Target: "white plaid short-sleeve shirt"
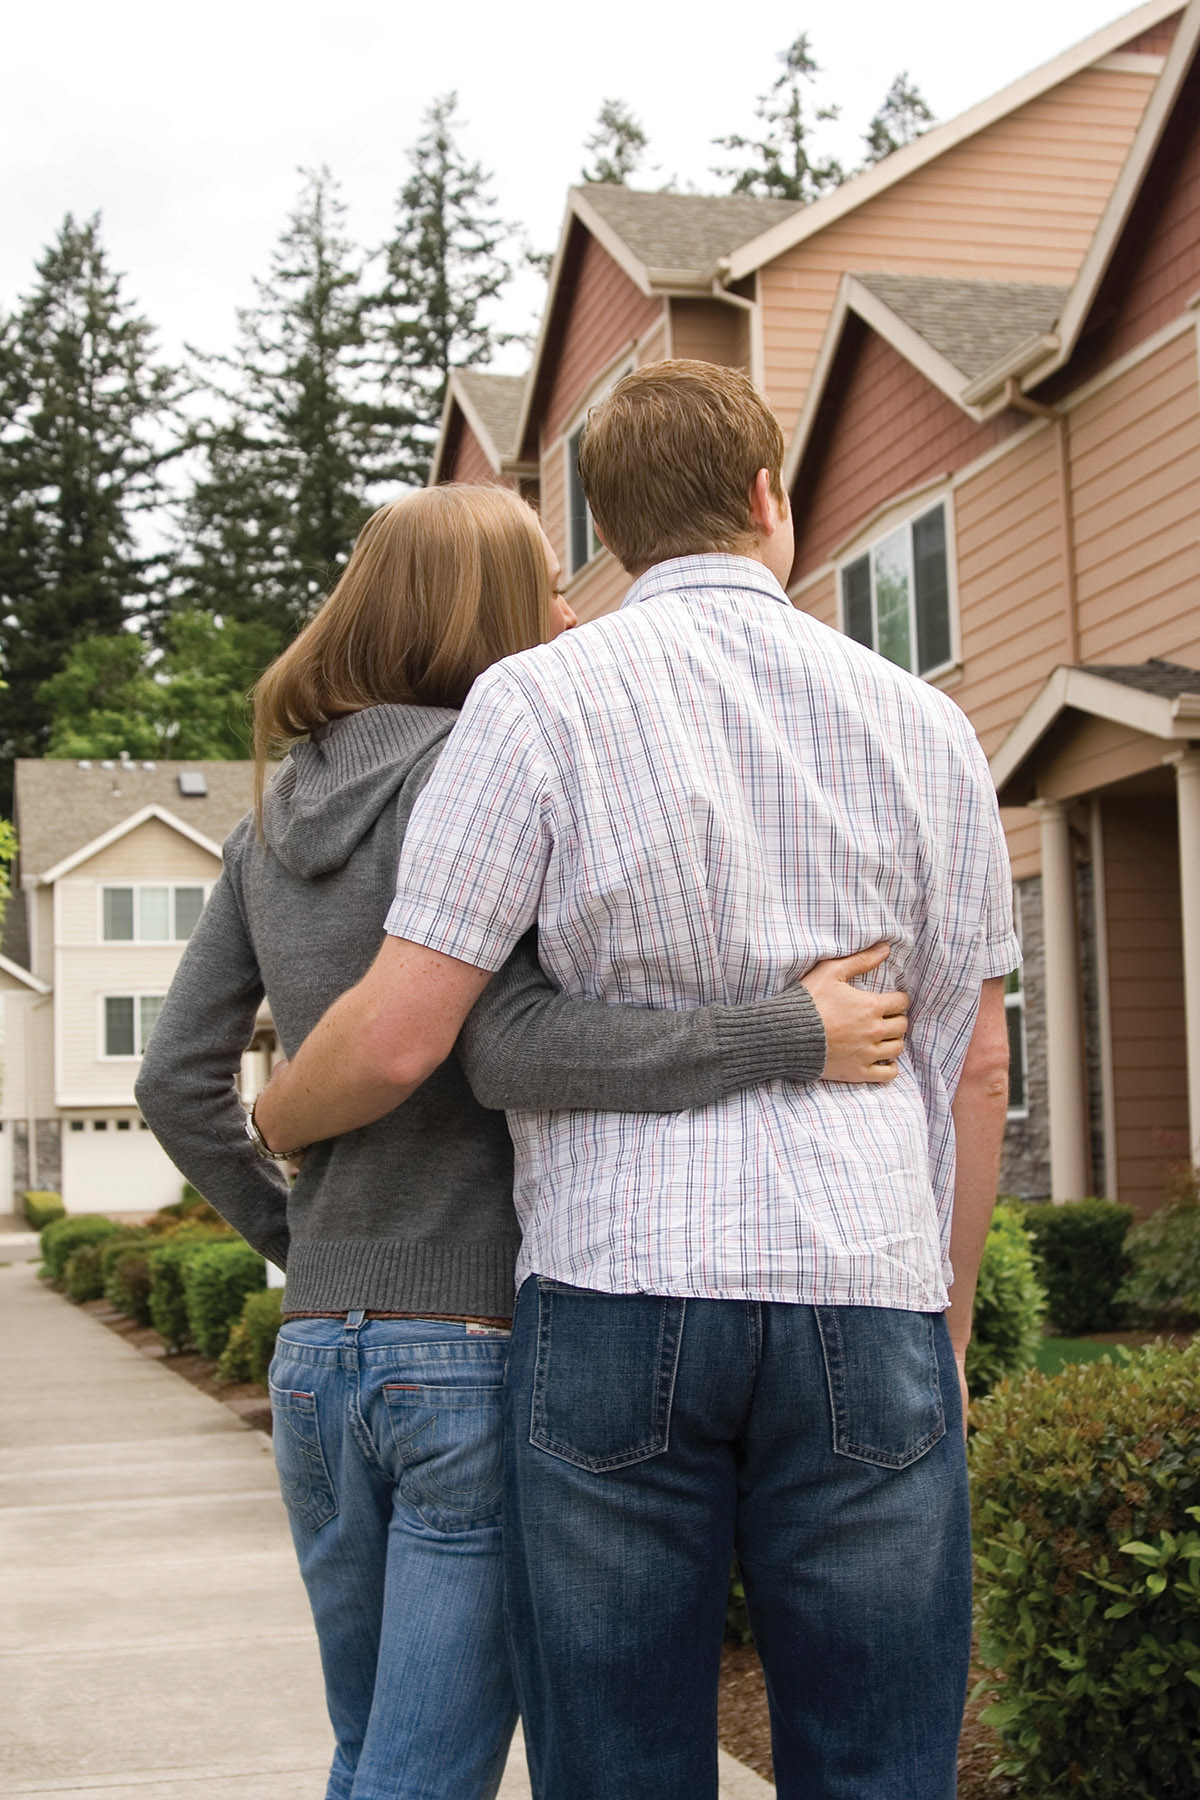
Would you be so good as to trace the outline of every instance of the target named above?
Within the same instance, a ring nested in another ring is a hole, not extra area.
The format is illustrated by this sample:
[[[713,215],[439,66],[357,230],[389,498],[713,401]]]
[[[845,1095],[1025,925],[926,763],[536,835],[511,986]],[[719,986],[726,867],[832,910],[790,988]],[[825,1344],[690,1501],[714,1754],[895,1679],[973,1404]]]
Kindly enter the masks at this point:
[[[974,1022],[981,982],[1017,965],[1008,859],[989,771],[966,717],[942,694],[792,607],[770,572],[750,559],[701,555],[660,564],[636,582],[620,612],[495,666],[477,681],[407,830],[388,931],[484,969],[496,969],[535,921],[543,965],[569,995],[662,1008],[760,1000],[797,981],[816,961],[889,939],[894,951],[873,984],[905,987],[913,999],[902,1073],[888,1086],[770,1083],[689,1112],[633,1114],[568,1110],[509,1114],[516,1151],[516,1203],[525,1236],[518,1277],[534,1272],[598,1290],[937,1310],[945,1306],[955,1149],[950,1105]]]

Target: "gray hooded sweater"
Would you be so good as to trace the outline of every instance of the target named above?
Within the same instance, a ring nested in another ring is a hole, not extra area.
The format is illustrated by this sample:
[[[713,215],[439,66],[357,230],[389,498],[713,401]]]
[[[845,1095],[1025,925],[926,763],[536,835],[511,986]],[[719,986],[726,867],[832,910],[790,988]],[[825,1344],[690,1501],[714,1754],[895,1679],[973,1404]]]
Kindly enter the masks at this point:
[[[538,968],[534,932],[490,983],[452,1055],[405,1104],[371,1125],[312,1147],[290,1192],[281,1168],[260,1158],[246,1137],[236,1078],[265,991],[282,1047],[290,1057],[333,1001],[363,975],[378,951],[407,818],[457,715],[442,709],[386,705],[352,715],[293,747],[265,798],[263,840],[247,815],[226,840],[222,873],[182,958],[143,1060],[135,1091],[144,1116],[181,1172],[254,1247],[286,1270],[285,1308],[290,1312],[393,1311],[500,1317],[511,1313],[518,1228],[512,1205],[512,1148],[501,1107],[669,1111],[702,1105],[738,1088],[780,1078],[816,1080],[826,1053],[816,1007],[803,987],[756,1005],[664,1012],[567,1000]]]

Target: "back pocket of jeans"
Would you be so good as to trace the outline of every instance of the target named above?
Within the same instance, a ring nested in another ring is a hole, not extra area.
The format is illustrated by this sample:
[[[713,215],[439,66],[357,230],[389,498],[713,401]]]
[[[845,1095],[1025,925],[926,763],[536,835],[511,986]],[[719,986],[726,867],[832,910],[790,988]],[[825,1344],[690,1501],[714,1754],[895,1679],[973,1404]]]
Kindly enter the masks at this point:
[[[643,1295],[614,1295],[581,1289],[538,1277],[538,1338],[529,1441],[536,1447],[582,1469],[598,1473],[626,1467],[667,1451],[672,1401],[682,1335],[685,1300]]]
[[[283,1497],[290,1516],[309,1531],[316,1531],[337,1514],[338,1504],[321,1443],[316,1395],[312,1393],[285,1389],[271,1382],[270,1392],[273,1420],[273,1449]]]
[[[502,1357],[505,1346],[496,1346],[500,1351],[493,1370],[453,1364],[427,1370],[428,1380],[384,1384],[382,1389],[395,1453],[399,1460],[398,1483],[401,1495],[435,1531],[453,1532],[478,1528],[498,1518],[502,1495]]]
[[[939,1380],[935,1332],[936,1315],[873,1307],[816,1307],[815,1312],[824,1352],[831,1407],[834,1453],[898,1470],[918,1460],[944,1436],[946,1427]]]

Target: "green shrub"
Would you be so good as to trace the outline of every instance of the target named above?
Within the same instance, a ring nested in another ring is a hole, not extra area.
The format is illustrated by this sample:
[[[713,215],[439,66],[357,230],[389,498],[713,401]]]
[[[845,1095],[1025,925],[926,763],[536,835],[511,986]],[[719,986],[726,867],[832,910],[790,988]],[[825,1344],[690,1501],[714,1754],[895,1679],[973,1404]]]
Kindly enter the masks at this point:
[[[1092,1198],[1058,1204],[1028,1204],[1021,1209],[1022,1222],[1033,1240],[1036,1269],[1046,1291],[1049,1316],[1060,1335],[1069,1337],[1114,1328],[1125,1314],[1117,1296],[1128,1266],[1124,1243],[1132,1218],[1132,1209],[1104,1199]]]
[[[265,1286],[266,1270],[263,1257],[239,1238],[229,1242],[215,1242],[202,1245],[182,1263],[182,1280],[189,1336],[201,1354],[214,1359],[220,1357],[233,1324],[239,1319],[247,1295]]]
[[[100,1215],[81,1214],[59,1218],[44,1227],[40,1235],[40,1247],[45,1271],[53,1281],[62,1281],[66,1264],[72,1253],[83,1245],[97,1243],[101,1239],[121,1232],[123,1228],[111,1220]]]
[[[158,1240],[148,1230],[140,1229],[128,1232],[120,1238],[107,1241],[100,1246],[100,1263],[104,1296],[113,1308],[144,1326],[151,1324],[149,1308],[149,1247]]]
[[[216,1374],[220,1381],[230,1383],[250,1382],[251,1378],[251,1355],[249,1335],[243,1322],[239,1319],[231,1328],[224,1347],[218,1360]]]
[[[179,1351],[192,1342],[184,1286],[184,1271],[189,1258],[214,1241],[233,1240],[236,1236],[228,1227],[220,1228],[183,1223],[178,1229],[151,1246],[148,1252],[149,1288],[148,1306],[151,1323],[169,1349]]]
[[[1022,1373],[1033,1364],[1040,1339],[1046,1299],[1035,1269],[1032,1245],[1017,1210],[1001,1204],[994,1213],[982,1256],[975,1301],[973,1331],[966,1359],[966,1373],[971,1394],[982,1397],[1002,1379]]]
[[[103,1294],[103,1281],[100,1265],[100,1243],[83,1243],[71,1253],[64,1266],[61,1280],[64,1292],[71,1303],[80,1304],[101,1298]]]
[[[248,1295],[243,1307],[240,1323],[246,1334],[249,1344],[249,1378],[265,1387],[270,1363],[274,1353],[276,1338],[280,1327],[283,1296],[283,1289],[277,1287],[258,1290]]]
[[[164,1221],[188,1220],[210,1224],[223,1224],[221,1217],[217,1212],[191,1184],[184,1182],[181,1200],[161,1207],[155,1217]]]
[[[753,1635],[750,1625],[744,1587],[736,1557],[731,1562],[724,1630],[725,1641],[743,1645],[753,1642]]]
[[[52,1221],[65,1216],[65,1209],[60,1195],[56,1192],[48,1190],[25,1190],[22,1197],[25,1218],[34,1229],[39,1231]]]
[[[1200,1662],[1200,1538],[1192,1525],[1200,1500],[1200,1350],[1199,1341],[1182,1351],[1159,1347],[1068,1368],[1053,1380],[1036,1374],[978,1404],[970,1453],[976,1541],[976,1581],[981,1659],[996,1699],[983,1716],[999,1730],[1005,1751],[998,1770],[1019,1777],[1019,1792],[1045,1800],[1184,1800],[1200,1791],[1200,1734],[1196,1726]]]
[[[1177,1172],[1170,1185],[1165,1206],[1132,1229],[1126,1242],[1131,1268],[1119,1296],[1134,1318],[1171,1325],[1191,1323],[1200,1317],[1200,1183],[1194,1170],[1186,1168]]]

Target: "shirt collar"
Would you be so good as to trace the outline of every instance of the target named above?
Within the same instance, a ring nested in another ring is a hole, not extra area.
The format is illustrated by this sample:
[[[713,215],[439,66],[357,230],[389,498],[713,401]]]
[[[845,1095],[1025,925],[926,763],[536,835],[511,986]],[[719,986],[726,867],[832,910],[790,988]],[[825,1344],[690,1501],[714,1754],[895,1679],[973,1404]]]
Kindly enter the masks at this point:
[[[791,602],[773,574],[761,563],[752,558],[723,553],[706,553],[673,558],[653,566],[634,581],[622,604],[622,608],[665,594],[699,590],[735,589],[744,592],[749,591],[790,606]]]

